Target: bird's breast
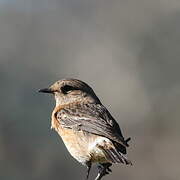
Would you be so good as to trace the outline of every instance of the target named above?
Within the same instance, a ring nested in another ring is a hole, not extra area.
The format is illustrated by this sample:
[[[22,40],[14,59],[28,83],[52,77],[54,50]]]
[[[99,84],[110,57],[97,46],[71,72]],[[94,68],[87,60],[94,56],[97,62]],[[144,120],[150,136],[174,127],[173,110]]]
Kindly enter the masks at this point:
[[[81,131],[76,131],[72,129],[68,128],[63,128],[65,127],[61,126],[60,122],[58,121],[54,118],[53,120],[52,118],[51,127],[55,129],[62,139],[67,149],[73,157],[83,164],[85,164],[91,158],[89,153],[88,152],[88,143],[86,135]]]
[[[89,161],[94,162],[106,162],[106,160],[105,156],[103,152],[98,146],[99,143],[103,143],[105,140],[109,140],[109,139],[97,135],[82,131],[78,131],[73,129],[68,128],[64,128],[59,120],[58,121],[53,113],[52,116],[51,127],[57,131],[57,132],[61,137],[66,147],[72,156],[76,159],[83,164],[84,164]]]

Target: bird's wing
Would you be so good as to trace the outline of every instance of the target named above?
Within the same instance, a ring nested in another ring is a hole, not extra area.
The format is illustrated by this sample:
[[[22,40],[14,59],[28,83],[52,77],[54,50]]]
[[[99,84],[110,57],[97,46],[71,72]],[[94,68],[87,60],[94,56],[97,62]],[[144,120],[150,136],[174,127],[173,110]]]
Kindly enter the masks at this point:
[[[117,123],[110,114],[104,106],[99,104],[76,104],[78,105],[64,107],[64,108],[57,112],[56,118],[64,128],[69,128],[74,129],[79,131],[80,130],[106,137],[112,140],[117,143],[122,145],[126,148],[128,146],[127,142],[122,135],[119,125]]]

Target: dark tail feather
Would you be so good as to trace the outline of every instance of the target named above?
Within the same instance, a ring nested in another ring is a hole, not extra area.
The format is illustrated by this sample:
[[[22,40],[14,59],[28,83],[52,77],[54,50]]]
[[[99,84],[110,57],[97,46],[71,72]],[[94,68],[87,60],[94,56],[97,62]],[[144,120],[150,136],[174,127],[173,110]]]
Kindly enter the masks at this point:
[[[111,153],[109,149],[102,149],[106,157],[109,161],[113,163],[117,163],[117,160],[115,156]]]
[[[103,151],[105,154],[107,159],[114,163],[121,163],[125,164],[129,165],[128,164],[132,165],[131,161],[127,159],[125,155],[124,155],[120,152],[119,152],[114,148],[106,149],[102,147],[100,147]]]
[[[125,142],[127,143],[132,139],[130,137],[126,139]]]

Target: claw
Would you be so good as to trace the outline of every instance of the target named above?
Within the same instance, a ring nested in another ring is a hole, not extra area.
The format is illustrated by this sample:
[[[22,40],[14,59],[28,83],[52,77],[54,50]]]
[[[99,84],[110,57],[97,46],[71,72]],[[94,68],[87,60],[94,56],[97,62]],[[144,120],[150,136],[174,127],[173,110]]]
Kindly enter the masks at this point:
[[[97,176],[95,180],[101,180],[103,176],[107,175],[111,172],[113,171],[109,168],[112,164],[110,163],[103,163],[105,164],[100,164],[98,167],[98,169],[99,171]]]

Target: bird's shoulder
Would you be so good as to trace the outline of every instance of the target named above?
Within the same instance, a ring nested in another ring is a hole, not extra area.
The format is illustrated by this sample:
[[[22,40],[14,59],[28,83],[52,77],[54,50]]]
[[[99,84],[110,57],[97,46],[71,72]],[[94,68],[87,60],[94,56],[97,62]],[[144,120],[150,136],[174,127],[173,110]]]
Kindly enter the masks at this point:
[[[66,117],[70,117],[72,116],[77,118],[75,119],[82,119],[90,118],[95,121],[102,121],[112,127],[117,128],[118,126],[117,122],[115,120],[111,115],[107,109],[102,104],[90,103],[80,102],[77,102],[73,103],[67,104],[57,107],[55,111],[56,111],[56,117],[60,119]]]

